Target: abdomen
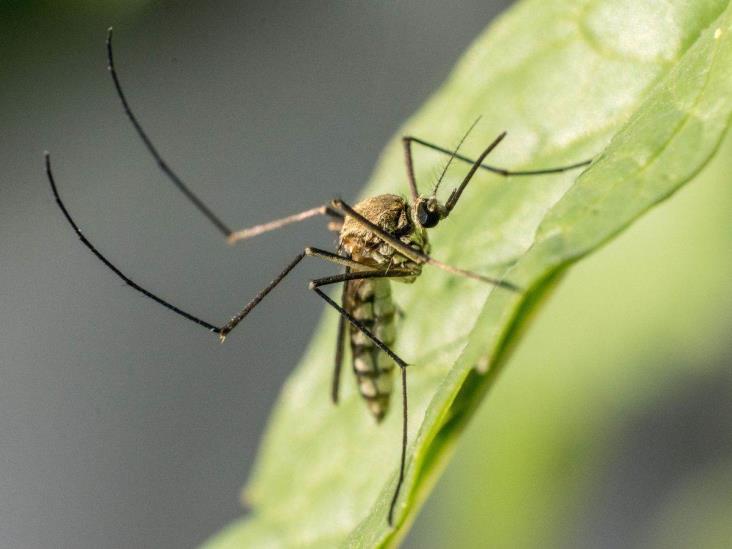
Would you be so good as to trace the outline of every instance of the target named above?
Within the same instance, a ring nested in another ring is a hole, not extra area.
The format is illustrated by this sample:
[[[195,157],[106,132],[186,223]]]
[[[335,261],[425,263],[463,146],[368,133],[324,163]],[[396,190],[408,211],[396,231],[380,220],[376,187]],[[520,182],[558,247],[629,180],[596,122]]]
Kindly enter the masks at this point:
[[[352,365],[360,394],[365,400],[369,409],[377,421],[381,421],[388,410],[392,388],[395,363],[387,354],[380,350],[370,338],[354,326],[350,325],[350,339],[352,354]],[[395,308],[391,298],[391,289],[389,281],[384,279],[350,280],[344,296],[344,308],[387,346],[391,348],[395,340]]]

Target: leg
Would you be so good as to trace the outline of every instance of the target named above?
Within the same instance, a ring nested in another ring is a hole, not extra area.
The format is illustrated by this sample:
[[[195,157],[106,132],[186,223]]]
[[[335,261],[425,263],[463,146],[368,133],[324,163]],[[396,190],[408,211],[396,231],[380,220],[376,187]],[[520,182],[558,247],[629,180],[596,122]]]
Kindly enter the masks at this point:
[[[363,265],[344,257],[320,249],[308,247],[302,252],[266,287],[237,315],[230,320],[226,325],[220,327],[199,318],[183,310],[139,285],[127,276],[102,254],[84,235],[66,208],[58,191],[51,168],[50,157],[46,152],[45,159],[46,173],[55,199],[65,218],[85,246],[105,265],[129,286],[175,313],[197,324],[218,335],[222,341],[226,336],[268,293],[274,289],[305,256],[317,257],[336,264],[363,269]]]
[[[384,231],[379,227],[354,210],[347,204],[340,199],[335,199],[330,203],[334,209],[340,210],[357,221],[362,225],[366,227],[404,256],[419,264],[429,264],[456,275],[496,285],[512,291],[520,291],[520,288],[509,282],[485,276],[458,268],[444,263],[431,257],[423,252],[414,249],[406,245],[392,235]]]
[[[506,169],[483,164],[478,167],[495,174],[503,176],[524,176],[541,175],[559,173],[583,167],[589,165],[592,161],[592,159],[564,166],[533,170],[529,170],[511,171]],[[444,154],[453,156],[457,159],[473,165],[476,161],[457,153],[457,151],[453,151],[439,146],[413,136],[405,136],[403,141],[406,147],[413,142]]]
[[[111,75],[118,96],[122,104],[124,111],[148,150],[161,169],[170,180],[193,204],[223,235],[228,237],[233,231],[209,209],[198,196],[193,193],[181,179],[169,166],[161,156],[132,111],[128,103],[115,69],[112,45],[113,28],[109,27],[106,43],[107,47],[108,69]]]
[[[365,326],[344,309],[336,303],[314,284],[318,281],[313,281],[310,286],[318,295],[339,312],[341,316],[362,332],[373,341],[375,345],[392,358],[400,368],[401,372],[403,407],[401,452],[399,474],[395,491],[392,497],[388,514],[388,524],[393,527],[393,516],[395,508],[404,478],[406,458],[406,450],[408,438],[408,415],[407,384],[406,369],[408,365],[380,340]],[[367,274],[365,273],[352,273],[355,274]]]
[[[379,271],[370,271],[352,272],[347,268],[346,272],[341,274],[312,280],[309,285],[310,290],[323,286],[343,282],[343,291],[341,299],[342,304],[344,300],[348,285],[348,281],[353,280],[359,280],[369,278],[394,278],[416,276],[414,272],[405,270]],[[336,351],[335,355],[334,374],[332,380],[331,393],[331,397],[334,404],[338,403],[340,375],[342,367],[345,339],[345,318],[342,314],[339,318]]]
[[[413,271],[406,270],[393,269],[389,271],[373,270],[352,272],[348,271],[345,273],[320,278],[313,280],[309,283],[309,289],[313,289],[332,284],[354,280],[359,280],[373,278],[392,278],[413,277],[419,275]]]
[[[252,227],[245,229],[238,230],[229,234],[226,240],[231,244],[256,236],[263,233],[278,229],[287,225],[305,220],[312,217],[320,215],[328,215],[334,218],[336,223],[340,220],[342,221],[343,217],[340,213],[327,206],[320,206],[295,214]]]
[[[225,325],[217,330],[222,343],[228,334],[261,302],[263,298],[271,292],[294,268],[306,256],[316,257],[334,263],[349,267],[356,266],[363,269],[363,266],[356,262],[333,253],[315,248],[309,247],[297,255],[293,261],[274,279],[262,290],[236,315]]]
[[[128,102],[115,68],[112,44],[112,28],[108,28],[107,45],[108,68],[112,78],[116,92],[122,104],[124,111],[144,144],[160,168],[168,178],[184,195],[227,239],[231,243],[258,235],[262,233],[277,229],[286,225],[304,220],[314,216],[324,214],[338,217],[337,213],[327,207],[319,207],[243,230],[233,231],[191,190],[173,170],[162,157],[142,127]]]
[[[336,350],[334,362],[334,370],[331,387],[331,399],[334,404],[338,403],[339,396],[340,376],[342,368],[346,334],[345,327],[346,329],[345,318],[341,315],[338,320],[337,337]],[[342,289],[341,303],[343,303],[346,293],[348,285],[346,282]],[[346,268],[345,274],[349,274],[349,269]]]
[[[54,197],[65,218],[74,230],[81,241],[92,253],[129,286],[172,311],[214,333],[219,333],[220,329],[214,325],[190,314],[182,310],[149,291],[140,286],[129,278],[96,249],[93,245],[83,234],[69,213],[59,195],[51,169],[50,158],[49,154],[45,152],[45,161],[46,171]]]
[[[408,411],[407,388],[406,368],[401,368],[402,393],[403,407],[402,430],[402,442],[399,474],[396,488],[392,497],[390,504],[388,516],[388,522],[389,526],[393,526],[393,517],[395,508],[404,479],[406,455],[406,451],[408,439]]]
[[[416,275],[413,271],[402,270],[389,272],[383,271],[347,272],[342,274],[318,279],[311,281],[309,287],[315,291],[341,314],[339,326],[345,324],[344,320],[348,321],[370,338],[380,349],[394,359],[400,367],[402,382],[403,416],[402,443],[399,476],[394,494],[390,506],[388,517],[389,526],[393,525],[393,514],[396,503],[403,481],[406,457],[407,435],[407,424],[408,412],[406,382],[406,364],[359,321],[354,318],[344,309],[336,304],[321,291],[319,287],[340,282],[347,282],[351,280],[358,280],[368,278],[396,278]],[[337,354],[337,364],[341,364]],[[339,337],[342,342],[342,336],[339,331]]]

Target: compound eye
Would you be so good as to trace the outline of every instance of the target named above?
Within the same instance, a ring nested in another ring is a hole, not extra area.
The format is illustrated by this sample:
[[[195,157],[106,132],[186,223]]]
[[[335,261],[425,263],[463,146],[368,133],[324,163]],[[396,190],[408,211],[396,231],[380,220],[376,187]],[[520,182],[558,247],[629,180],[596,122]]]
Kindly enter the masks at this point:
[[[425,228],[431,228],[437,225],[440,219],[439,211],[435,210],[433,211],[428,208],[426,202],[419,202],[417,206],[417,214],[418,220],[421,226]]]

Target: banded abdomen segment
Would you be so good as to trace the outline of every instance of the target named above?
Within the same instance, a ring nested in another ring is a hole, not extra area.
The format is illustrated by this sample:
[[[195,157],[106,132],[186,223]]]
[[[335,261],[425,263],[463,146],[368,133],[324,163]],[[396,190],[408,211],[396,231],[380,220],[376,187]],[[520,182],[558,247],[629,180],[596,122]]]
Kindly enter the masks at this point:
[[[375,345],[373,341],[356,327],[350,325],[350,338],[352,354],[352,364],[360,394],[365,400],[369,409],[377,421],[381,421],[388,410],[392,387],[393,372],[396,365],[392,359]],[[388,347],[392,346],[395,340],[395,308],[391,298],[391,289],[389,281],[385,279],[350,280],[344,296],[344,308],[357,319]]]

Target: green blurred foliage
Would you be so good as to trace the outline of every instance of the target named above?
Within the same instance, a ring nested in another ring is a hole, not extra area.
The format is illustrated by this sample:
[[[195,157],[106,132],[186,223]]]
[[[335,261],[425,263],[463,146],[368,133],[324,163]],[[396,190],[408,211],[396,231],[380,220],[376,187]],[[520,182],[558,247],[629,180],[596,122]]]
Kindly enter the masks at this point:
[[[581,528],[586,508],[602,504],[601,482],[609,462],[618,458],[621,430],[642,414],[662,413],[669,407],[681,406],[684,388],[710,378],[731,388],[729,331],[732,324],[732,295],[728,288],[732,273],[732,230],[728,221],[731,203],[732,140],[728,140],[705,172],[669,202],[656,209],[601,252],[573,268],[540,315],[462,440],[461,446],[426,510],[424,521],[418,520],[415,536],[421,547],[444,547],[449,543],[459,547],[560,547],[567,533]],[[732,465],[729,458],[698,473],[698,478],[684,479],[668,495],[668,511],[662,509],[645,547],[727,547],[732,506]],[[732,417],[719,415],[717,431],[732,432]]]
[[[246,498],[253,509],[253,517],[221,533],[208,547],[281,546],[376,546],[396,544],[404,534],[451,454],[457,440],[482,398],[495,382],[535,312],[571,264],[605,244],[645,212],[695,176],[717,150],[732,110],[732,13],[725,2],[635,2],[558,0],[520,2],[468,51],[450,80],[401,131],[446,144],[455,141],[479,114],[485,117],[466,146],[466,154],[475,155],[502,129],[510,128],[510,137],[492,159],[499,165],[553,166],[599,153],[593,166],[578,179],[572,174],[506,182],[484,176],[471,185],[453,216],[431,235],[436,257],[461,267],[504,275],[527,290],[521,294],[492,289],[427,270],[414,286],[398,288],[396,296],[407,315],[396,350],[410,361],[410,461],[394,532],[387,527],[386,518],[399,451],[400,418],[394,412],[377,430],[352,386],[345,382],[343,402],[333,411],[326,398],[333,353],[336,317],[328,313],[304,360],[289,380],[274,413]],[[631,249],[565,305],[562,288],[542,317],[564,332],[521,346],[509,369],[525,375],[512,385],[508,374],[490,399],[489,427],[500,435],[469,431],[473,461],[455,469],[440,498],[446,505],[444,531],[452,533],[434,546],[545,546],[553,534],[556,539],[573,509],[581,508],[588,467],[609,453],[578,435],[585,429],[602,442],[592,423],[611,420],[621,403],[643,405],[660,385],[658,372],[682,371],[683,361],[667,356],[653,362],[648,357],[670,349],[637,328],[648,325],[679,340],[702,345],[692,334],[691,305],[671,319],[666,307],[638,306],[639,298],[623,310],[617,297],[605,308],[587,306],[635,268],[647,275],[661,264],[665,270],[648,279],[651,294],[660,300],[697,293],[722,308],[720,296],[707,292],[717,272],[686,279],[681,292],[667,272],[669,265],[648,257],[649,241],[638,238]],[[405,173],[397,141],[391,143],[366,193],[395,192]],[[426,187],[445,158],[420,153],[416,158],[417,178]],[[442,186],[452,187],[465,171],[455,169]],[[698,255],[706,250],[697,240],[681,238]],[[623,353],[636,349],[638,360],[634,368]],[[663,232],[665,239],[679,228],[668,221]],[[604,324],[614,307],[618,326]],[[562,426],[555,440],[550,437],[555,425]]]

